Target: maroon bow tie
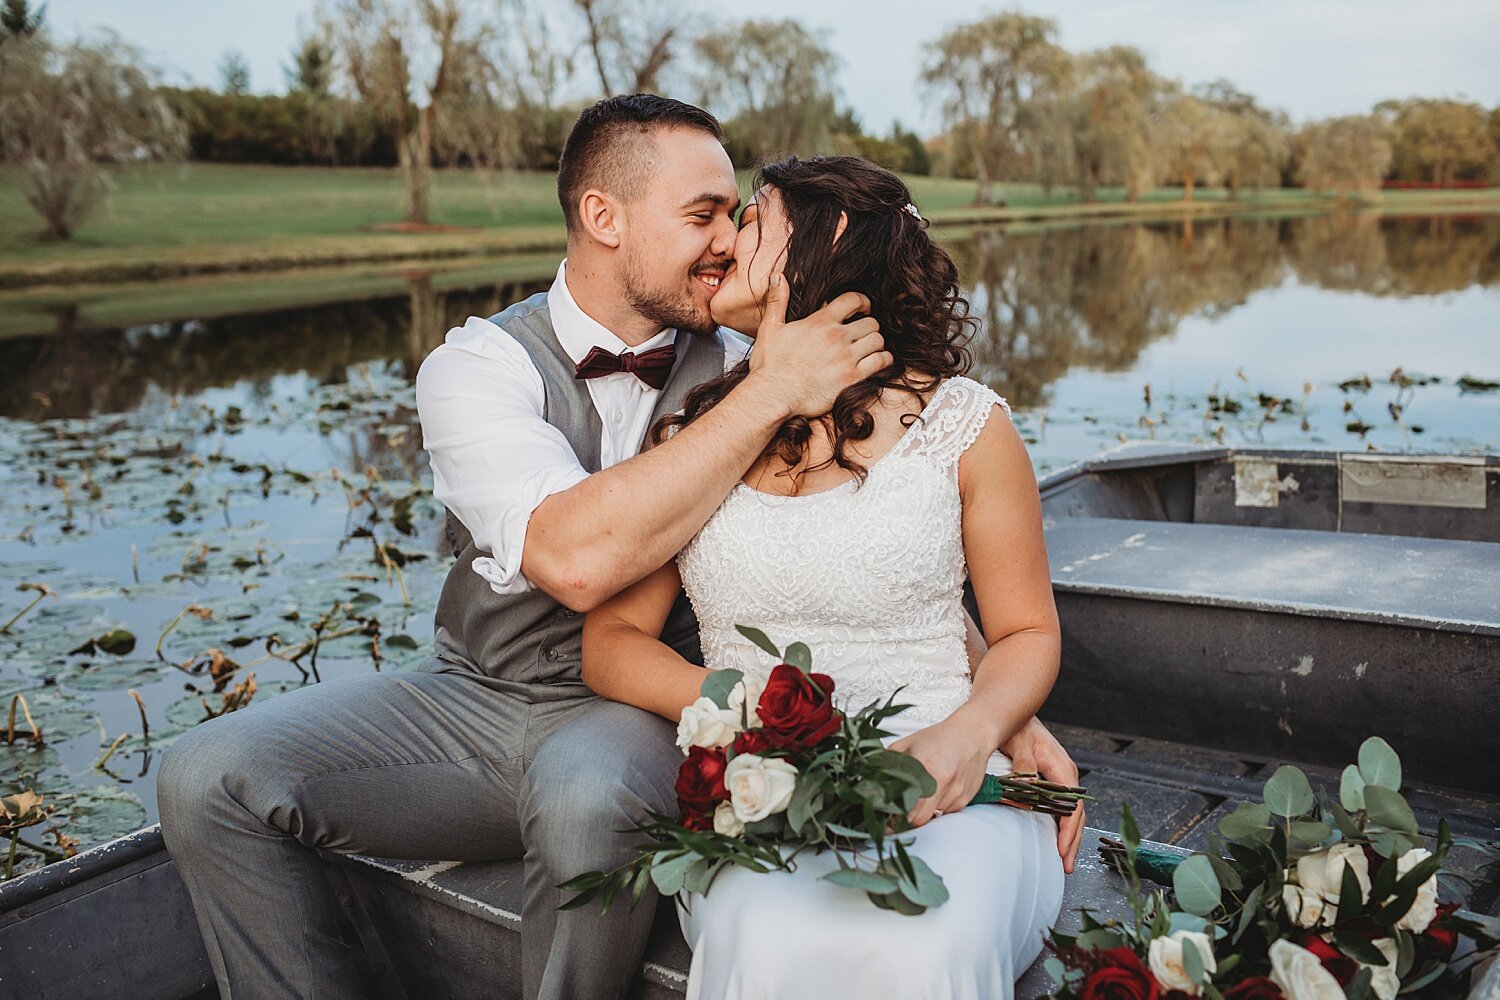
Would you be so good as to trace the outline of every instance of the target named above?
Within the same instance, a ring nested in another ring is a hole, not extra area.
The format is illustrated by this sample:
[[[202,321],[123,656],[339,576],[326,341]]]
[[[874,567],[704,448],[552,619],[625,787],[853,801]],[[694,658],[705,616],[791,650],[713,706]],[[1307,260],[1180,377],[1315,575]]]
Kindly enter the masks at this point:
[[[618,356],[597,346],[592,347],[583,360],[575,367],[575,379],[591,379],[622,372],[632,373],[649,387],[659,390],[665,385],[676,360],[675,345],[670,344],[637,354],[627,351]]]

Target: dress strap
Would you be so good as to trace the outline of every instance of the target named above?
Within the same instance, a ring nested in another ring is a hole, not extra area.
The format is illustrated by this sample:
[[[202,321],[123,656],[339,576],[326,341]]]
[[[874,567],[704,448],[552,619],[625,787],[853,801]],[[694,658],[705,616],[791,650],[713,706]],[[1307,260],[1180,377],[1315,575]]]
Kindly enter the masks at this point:
[[[972,379],[960,376],[947,379],[936,390],[914,425],[899,442],[895,450],[902,454],[929,456],[944,465],[956,465],[963,453],[979,436],[996,406],[1002,407],[1009,416],[1010,408],[1006,401],[987,386]]]

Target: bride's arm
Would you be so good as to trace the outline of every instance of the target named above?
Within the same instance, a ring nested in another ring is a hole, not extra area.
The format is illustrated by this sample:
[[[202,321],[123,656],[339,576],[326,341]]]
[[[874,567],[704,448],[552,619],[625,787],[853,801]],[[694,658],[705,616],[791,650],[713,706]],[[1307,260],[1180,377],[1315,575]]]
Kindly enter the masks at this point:
[[[990,753],[1027,724],[1044,702],[1057,676],[1061,642],[1042,530],[1040,500],[1031,463],[1015,426],[999,409],[963,455],[959,467],[964,549],[989,649],[975,667],[971,698],[946,720],[892,745],[919,757],[940,784],[937,793],[919,804],[911,819],[919,826],[937,812],[963,808],[978,789]]]
[[[690,663],[658,638],[682,585],[675,559],[595,608],[586,616],[582,641],[582,677],[586,685],[600,696],[642,708],[677,722],[683,709],[698,698],[704,675],[703,668]]]

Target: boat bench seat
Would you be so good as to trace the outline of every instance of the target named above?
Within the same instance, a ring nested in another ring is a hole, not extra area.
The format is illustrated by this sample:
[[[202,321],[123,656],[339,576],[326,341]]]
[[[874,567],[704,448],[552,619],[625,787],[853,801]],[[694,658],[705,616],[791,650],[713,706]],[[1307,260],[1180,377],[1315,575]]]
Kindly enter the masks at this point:
[[[1060,517],[1044,521],[1054,586],[1057,590],[1299,614],[1318,614],[1358,620],[1500,635],[1500,602],[1494,590],[1500,543],[1432,538],[1118,518]]]
[[[386,951],[385,957],[373,953],[374,964],[401,967],[406,991],[413,999],[426,993],[413,993],[413,969],[459,967],[472,970],[469,983],[434,982],[415,986],[433,996],[489,998],[519,995],[519,941],[522,882],[520,862],[448,863],[393,861],[359,856],[329,857],[336,879],[346,881],[345,905],[352,910],[368,952]],[[690,954],[670,905],[659,907],[654,931],[631,997],[669,1000],[684,993]],[[1080,906],[1117,917],[1127,911],[1120,878],[1101,864],[1097,852],[1100,831],[1086,831],[1075,873],[1068,878],[1059,928],[1077,929]],[[1018,1000],[1029,1000],[1048,991],[1051,982],[1038,960],[1017,986]],[[472,977],[476,953],[492,960],[485,976]],[[379,939],[373,946],[367,935],[372,927]]]

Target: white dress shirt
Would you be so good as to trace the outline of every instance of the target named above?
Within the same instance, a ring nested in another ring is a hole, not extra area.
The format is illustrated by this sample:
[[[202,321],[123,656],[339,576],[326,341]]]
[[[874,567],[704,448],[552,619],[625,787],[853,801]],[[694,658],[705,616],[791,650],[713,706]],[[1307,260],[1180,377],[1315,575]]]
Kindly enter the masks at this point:
[[[517,594],[534,588],[520,571],[525,535],[532,513],[548,496],[571,487],[588,476],[563,434],[544,419],[544,389],[541,376],[524,348],[511,335],[488,320],[471,316],[463,326],[454,328],[422,364],[416,379],[417,408],[434,478],[434,495],[468,528],[477,547],[491,554],[474,559],[473,568],[499,594]],[[600,451],[601,469],[637,455],[659,395],[632,373],[621,372],[585,381],[603,428]],[[671,328],[632,348],[583,311],[567,288],[564,260],[547,297],[553,330],[566,355],[577,364],[595,345],[618,355],[627,350],[638,353],[675,342],[677,331]],[[721,329],[726,369],[744,359],[749,344],[737,335]]]

